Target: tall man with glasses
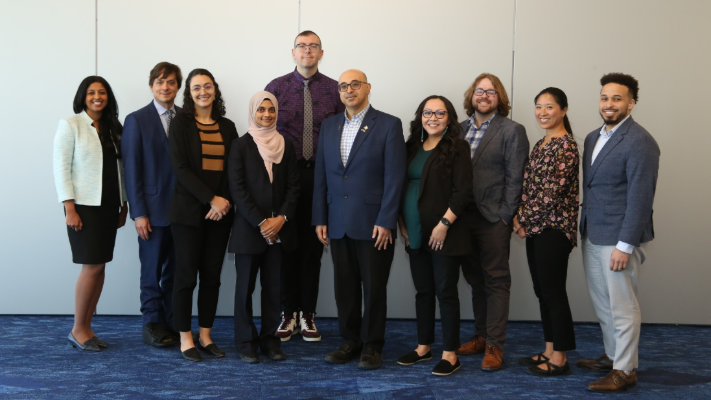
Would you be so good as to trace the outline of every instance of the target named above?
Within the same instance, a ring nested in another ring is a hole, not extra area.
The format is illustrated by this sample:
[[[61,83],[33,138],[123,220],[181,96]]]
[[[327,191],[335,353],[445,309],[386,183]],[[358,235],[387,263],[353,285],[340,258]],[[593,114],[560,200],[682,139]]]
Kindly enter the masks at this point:
[[[363,71],[349,70],[340,75],[338,89],[347,112],[329,118],[323,122],[315,168],[313,210],[312,222],[323,245],[331,245],[334,268],[335,294],[342,345],[324,358],[330,363],[341,364],[360,356],[359,369],[375,369],[381,366],[385,332],[387,297],[387,284],[394,253],[393,240],[395,236],[400,199],[405,177],[406,153],[401,120],[395,117],[370,107],[368,96],[371,88]]]
[[[122,154],[125,166],[126,188],[130,206],[130,217],[134,220],[139,242],[139,258],[141,263],[140,290],[141,310],[143,317],[143,341],[151,346],[162,347],[179,343],[178,333],[173,329],[173,287],[176,259],[173,239],[167,215],[175,180],[169,156],[168,141],[169,127],[173,118],[179,110],[174,101],[182,82],[181,70],[178,66],[167,62],[160,62],[149,73],[149,86],[154,96],[153,101],[146,106],[128,115],[125,120],[122,139]]]
[[[282,320],[276,334],[283,341],[287,341],[298,329],[305,341],[321,341],[321,336],[316,327],[314,321],[319,288],[320,271],[323,246],[315,235],[311,222],[311,212],[313,199],[314,163],[322,122],[327,118],[343,112],[345,108],[338,95],[337,82],[318,71],[318,65],[324,53],[319,36],[311,31],[305,31],[298,34],[295,39],[292,54],[296,67],[294,71],[273,80],[266,86],[265,90],[275,95],[279,104],[279,117],[277,121],[277,130],[287,139],[292,141],[296,151],[299,176],[300,192],[297,206],[296,223],[300,244],[299,249],[285,259],[281,276],[281,296]]]
[[[481,366],[484,371],[496,371],[503,367],[503,353],[509,309],[511,279],[509,265],[510,241],[512,230],[512,221],[521,197],[524,166],[527,162],[529,151],[529,142],[523,126],[507,118],[510,108],[509,100],[503,84],[495,75],[484,73],[477,77],[464,96],[464,106],[470,118],[462,122],[464,137],[470,144],[472,161],[474,202],[470,205],[466,214],[472,245],[472,254],[466,257],[462,264],[463,275],[472,288],[472,299],[475,322],[475,337],[457,349],[457,354],[485,353]]]

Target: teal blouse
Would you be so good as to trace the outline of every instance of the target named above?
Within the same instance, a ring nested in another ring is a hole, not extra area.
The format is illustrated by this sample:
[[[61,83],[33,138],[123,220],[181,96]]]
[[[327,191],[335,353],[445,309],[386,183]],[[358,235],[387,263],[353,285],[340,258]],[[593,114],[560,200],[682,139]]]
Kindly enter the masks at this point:
[[[432,151],[425,151],[421,146],[408,166],[407,175],[408,181],[402,214],[408,234],[411,249],[419,249],[422,245],[422,238],[421,225],[418,207],[418,202],[420,181],[425,163]]]

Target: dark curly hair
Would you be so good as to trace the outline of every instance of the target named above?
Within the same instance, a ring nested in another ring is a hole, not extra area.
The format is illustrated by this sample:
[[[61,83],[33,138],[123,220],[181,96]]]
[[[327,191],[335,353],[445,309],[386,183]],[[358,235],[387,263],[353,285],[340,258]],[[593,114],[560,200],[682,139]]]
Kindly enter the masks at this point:
[[[428,137],[427,131],[423,129],[422,118],[422,113],[427,102],[432,99],[439,99],[444,103],[448,117],[448,121],[447,130],[440,141],[438,145],[442,150],[433,164],[434,168],[441,169],[442,177],[445,178],[451,173],[451,169],[458,155],[455,145],[456,140],[462,136],[462,127],[458,122],[458,117],[455,109],[451,102],[445,97],[437,95],[431,95],[423,100],[418,107],[415,113],[415,117],[410,124],[410,134],[406,142],[407,151],[409,159],[418,151],[422,144]]]
[[[75,95],[73,106],[73,111],[78,114],[87,109],[86,103],[87,91],[91,83],[99,83],[103,85],[107,92],[108,102],[106,106],[103,110],[99,122],[99,136],[101,141],[112,139],[118,152],[117,156],[120,156],[122,129],[122,125],[118,118],[119,108],[115,96],[109,83],[102,76],[87,76],[80,84]]]
[[[628,88],[630,96],[637,104],[638,98],[639,85],[637,79],[629,75],[621,73],[608,73],[601,78],[600,82],[602,86],[604,86],[610,83],[614,83],[625,86]]]
[[[191,91],[190,82],[193,77],[197,75],[203,75],[209,77],[214,85],[215,93],[215,97],[212,104],[211,117],[212,119],[216,120],[225,115],[226,113],[225,105],[218,84],[211,73],[207,69],[198,68],[191,71],[187,77],[185,82],[185,86],[183,96],[183,103],[182,112],[193,117],[195,116],[195,105],[191,95]]]

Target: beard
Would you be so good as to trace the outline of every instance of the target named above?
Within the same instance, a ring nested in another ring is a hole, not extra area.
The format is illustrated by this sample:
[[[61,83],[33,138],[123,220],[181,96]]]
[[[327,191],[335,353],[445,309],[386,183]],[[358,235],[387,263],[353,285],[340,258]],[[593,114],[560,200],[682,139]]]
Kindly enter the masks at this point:
[[[606,125],[612,126],[616,125],[627,117],[629,113],[627,109],[623,110],[619,110],[618,114],[609,117],[605,115],[603,111],[599,111],[602,118]]]

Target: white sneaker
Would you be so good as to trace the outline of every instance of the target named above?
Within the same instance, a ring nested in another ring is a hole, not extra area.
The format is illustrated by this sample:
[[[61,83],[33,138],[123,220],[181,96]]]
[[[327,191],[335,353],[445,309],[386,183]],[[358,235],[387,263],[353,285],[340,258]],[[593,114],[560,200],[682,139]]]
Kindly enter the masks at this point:
[[[282,342],[290,340],[291,336],[296,333],[297,327],[297,313],[295,312],[290,315],[286,315],[282,311],[282,319],[280,325],[276,331],[275,336],[279,337]]]
[[[303,340],[308,341],[321,341],[321,336],[316,327],[314,321],[315,313],[303,313],[303,310],[300,314],[299,322],[300,330]]]

